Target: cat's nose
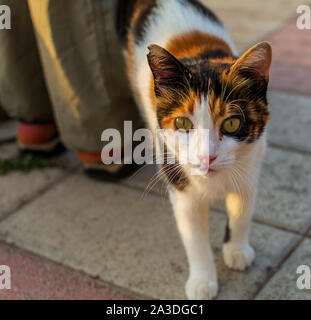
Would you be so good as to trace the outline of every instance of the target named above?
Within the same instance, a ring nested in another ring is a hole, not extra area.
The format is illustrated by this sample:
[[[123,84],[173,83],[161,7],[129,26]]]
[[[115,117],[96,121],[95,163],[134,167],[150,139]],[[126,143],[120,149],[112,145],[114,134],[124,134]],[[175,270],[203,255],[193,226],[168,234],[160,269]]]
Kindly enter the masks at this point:
[[[214,155],[204,156],[199,155],[198,157],[202,163],[206,166],[210,166],[212,163],[212,162],[218,157]]]

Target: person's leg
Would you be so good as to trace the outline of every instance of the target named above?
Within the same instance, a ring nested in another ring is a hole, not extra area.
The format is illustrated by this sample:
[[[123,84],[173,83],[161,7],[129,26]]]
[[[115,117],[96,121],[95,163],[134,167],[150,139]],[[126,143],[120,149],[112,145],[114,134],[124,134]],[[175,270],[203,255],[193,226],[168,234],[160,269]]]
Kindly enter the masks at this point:
[[[34,148],[49,150],[56,145],[57,141],[56,134],[56,128],[53,119],[53,114],[51,105],[45,83],[34,33],[27,4],[27,1],[11,0],[0,0],[0,5],[4,4],[9,6],[11,10],[11,30],[0,30],[0,55],[1,59],[0,70],[0,99],[3,109],[12,117],[17,118],[20,122],[18,128],[18,142],[22,148],[34,145]]]
[[[124,64],[121,50],[115,30],[114,18],[117,1],[113,0],[28,0],[32,18],[36,33],[45,74],[62,140],[68,146],[77,150],[79,158],[87,166],[99,165],[101,161],[100,152],[103,146],[101,139],[101,134],[104,129],[113,128],[123,131],[123,120],[134,120],[133,127],[137,125],[138,113],[130,91],[124,68]]]

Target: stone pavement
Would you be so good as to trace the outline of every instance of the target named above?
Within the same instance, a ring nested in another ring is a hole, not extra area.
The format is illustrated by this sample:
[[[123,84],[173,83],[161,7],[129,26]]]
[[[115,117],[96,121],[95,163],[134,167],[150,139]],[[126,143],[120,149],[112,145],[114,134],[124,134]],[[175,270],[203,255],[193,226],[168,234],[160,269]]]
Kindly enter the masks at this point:
[[[147,167],[135,176],[119,184],[101,183],[92,181],[84,177],[74,156],[70,151],[53,161],[53,167],[25,174],[14,172],[0,177],[0,265],[5,264],[11,266],[12,280],[12,290],[0,290],[0,299],[139,299],[143,298],[166,299],[185,299],[183,287],[188,273],[186,258],[165,193],[165,186],[158,185],[148,193],[143,192],[155,171],[155,167]],[[226,217],[222,205],[216,206],[211,215],[212,242],[217,263],[220,285],[219,299],[311,299],[311,290],[297,290],[297,267],[303,264],[311,267],[311,56],[311,31],[298,31],[295,26],[296,8],[300,1],[292,0],[231,1],[205,0],[219,15],[231,31],[239,49],[245,48],[257,41],[265,39],[272,42],[274,53],[269,98],[271,114],[268,136],[269,144],[263,167],[251,236],[251,241],[257,252],[255,264],[244,273],[227,270],[220,255]],[[14,140],[16,123],[12,121],[0,124],[0,158],[9,157],[17,152]]]

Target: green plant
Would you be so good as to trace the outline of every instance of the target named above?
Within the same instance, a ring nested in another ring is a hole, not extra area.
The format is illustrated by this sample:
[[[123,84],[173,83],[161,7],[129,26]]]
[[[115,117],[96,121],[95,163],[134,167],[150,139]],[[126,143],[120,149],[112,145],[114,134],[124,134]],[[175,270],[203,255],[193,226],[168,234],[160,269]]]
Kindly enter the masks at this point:
[[[42,169],[47,167],[50,166],[50,162],[48,159],[29,153],[22,155],[9,159],[1,159],[0,157],[0,175],[4,175],[9,172],[12,171],[20,171],[24,173],[27,173],[34,169]]]

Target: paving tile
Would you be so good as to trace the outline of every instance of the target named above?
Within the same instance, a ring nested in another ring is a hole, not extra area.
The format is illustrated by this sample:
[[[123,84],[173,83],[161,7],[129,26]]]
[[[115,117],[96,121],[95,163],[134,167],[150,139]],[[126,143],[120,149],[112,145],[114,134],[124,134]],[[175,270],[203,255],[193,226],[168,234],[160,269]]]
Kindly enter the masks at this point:
[[[99,275],[101,279],[138,293],[160,299],[173,298],[185,298],[183,289],[188,270],[185,254],[180,241],[168,201],[156,196],[150,195],[141,199],[141,192],[115,184],[105,184],[91,181],[80,175],[75,175],[57,186],[4,221],[0,225],[0,234],[3,239],[16,245],[93,276]],[[264,281],[268,266],[273,268],[298,239],[296,235],[255,223],[253,227],[252,242],[258,251],[258,255],[255,265],[246,274],[226,270],[220,257],[220,248],[223,237],[226,216],[215,213],[212,217],[212,238],[218,263],[220,282],[222,286],[220,298],[236,299],[240,298],[245,299],[251,297],[255,292],[259,282]]]
[[[79,299],[88,300],[132,299],[129,295],[122,293],[117,290],[111,288],[100,281],[97,281],[77,272],[75,272],[56,264],[39,258],[14,248],[11,248],[5,245],[0,245],[0,265],[6,265],[10,267],[11,275],[11,290],[0,290],[0,300],[81,300]]]
[[[0,142],[15,139],[16,137],[17,125],[17,121],[13,120],[10,120],[6,121],[0,122]]]
[[[263,40],[271,33],[277,30],[284,25],[285,25],[290,18],[296,16],[296,12],[297,6],[301,4],[301,0],[276,0],[272,1],[268,0],[257,1],[239,0],[224,1],[214,0],[200,0],[204,3],[217,14],[227,28],[240,51],[244,50],[256,42]]]
[[[260,221],[299,232],[305,232],[311,223],[311,200],[310,196],[311,190],[311,165],[310,156],[306,156],[294,153],[290,153],[280,150],[272,148],[268,148],[263,164],[263,168],[259,183],[258,195],[255,213],[255,217]]]
[[[0,187],[1,191],[0,198],[0,219],[6,216],[8,213],[13,211],[25,202],[38,194],[42,190],[48,187],[67,173],[62,169],[57,160],[55,165],[59,165],[60,168],[54,167],[47,168],[40,170],[33,170],[28,173],[23,173],[19,171],[12,171],[0,177]],[[15,157],[19,155],[16,143],[4,143],[0,145],[0,159],[7,159]],[[65,160],[64,156],[58,158]]]
[[[11,172],[3,176],[0,176],[0,187],[1,191],[0,198],[0,219],[6,216],[8,213],[13,211],[17,208],[24,203],[28,201],[35,196],[42,190],[49,187],[54,182],[62,177],[66,173],[62,170],[57,168],[48,168],[43,170],[34,170],[27,174],[19,172]]]
[[[301,244],[283,265],[281,268],[271,279],[264,287],[262,291],[257,295],[256,299],[269,300],[311,300],[311,290],[306,289],[300,290],[297,286],[297,279],[302,274],[297,274],[297,267],[301,265],[305,265],[311,268],[311,239],[305,239]]]
[[[268,93],[269,108],[271,113],[271,118],[268,127],[268,141],[280,145],[287,147],[295,148],[300,150],[311,151],[311,97],[307,97],[299,95],[285,93],[274,91]]]

